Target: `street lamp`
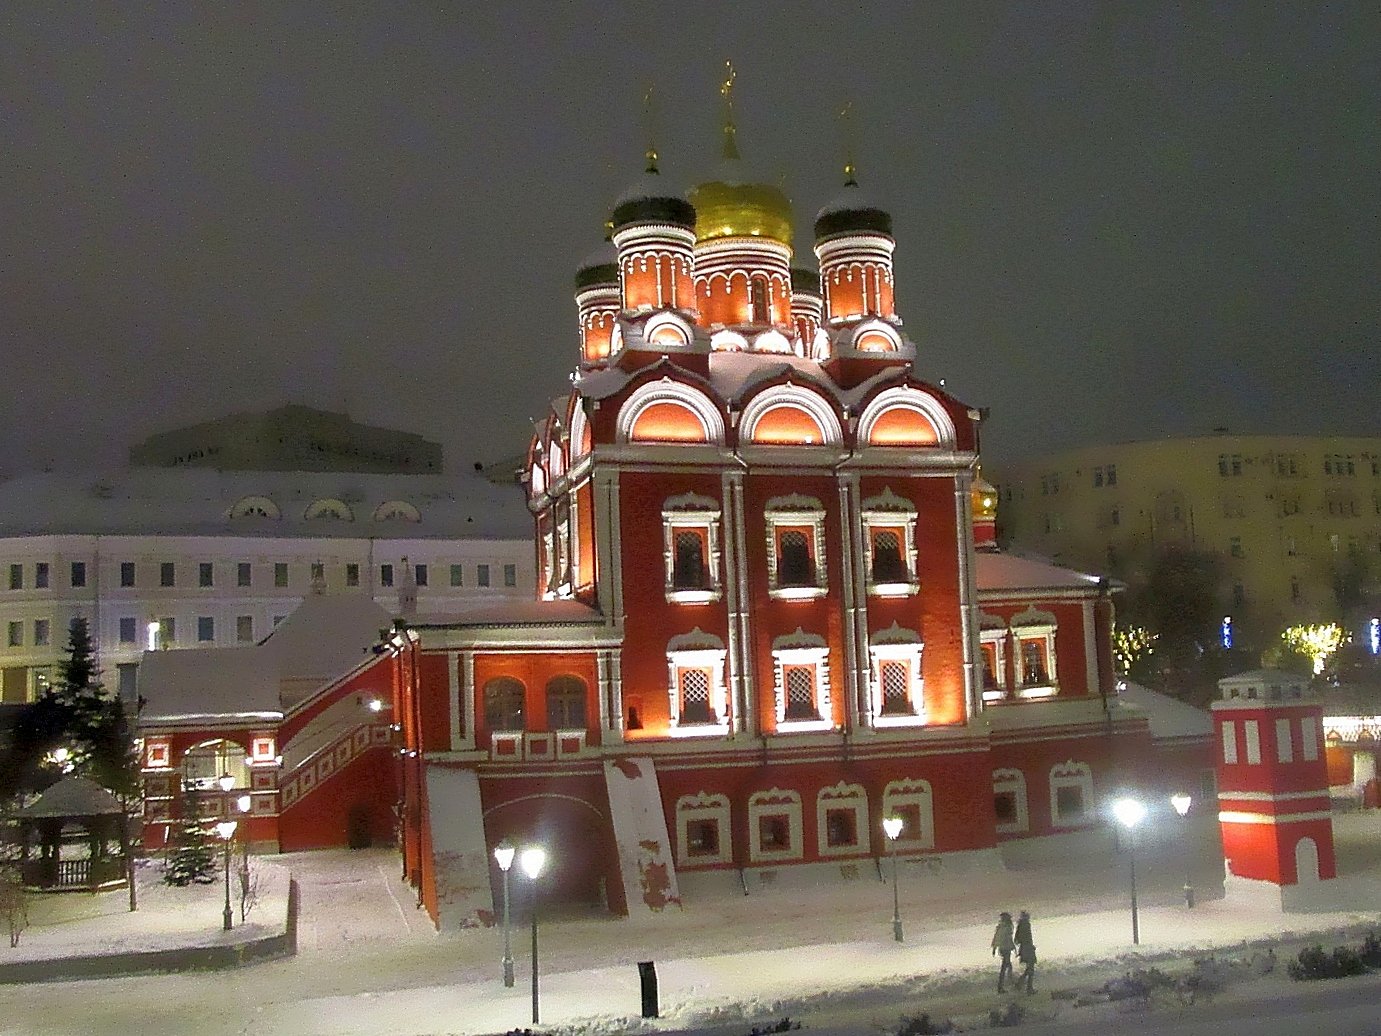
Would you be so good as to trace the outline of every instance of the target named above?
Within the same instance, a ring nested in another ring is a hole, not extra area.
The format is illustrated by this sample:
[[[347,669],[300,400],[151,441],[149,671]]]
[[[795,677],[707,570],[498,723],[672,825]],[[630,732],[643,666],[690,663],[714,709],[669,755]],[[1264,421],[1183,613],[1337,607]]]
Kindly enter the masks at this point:
[[[538,900],[537,880],[546,862],[546,851],[540,846],[534,846],[523,849],[519,857],[520,865],[532,883],[531,896],[531,941],[532,963],[531,969],[532,987],[532,1024],[540,1024],[539,1011],[538,924],[537,904]]]
[[[222,810],[224,817],[216,826],[217,833],[224,841],[224,870],[225,898],[223,914],[223,928],[227,931],[231,930],[234,922],[230,902],[230,843],[238,823],[228,816],[228,802],[223,799]],[[235,778],[227,771],[218,778],[218,784],[223,793],[228,794],[235,784]]]
[[[1128,845],[1133,943],[1139,945],[1139,935],[1135,859],[1135,826],[1146,816],[1146,808],[1139,800],[1132,798],[1121,798],[1112,805],[1115,818],[1126,827],[1129,833],[1129,841]]]
[[[1185,881],[1183,889],[1187,909],[1194,907],[1194,894],[1190,864],[1190,844],[1187,817],[1192,804],[1191,795],[1180,793],[1171,796],[1171,803],[1179,816],[1185,821],[1183,838],[1184,842],[1185,864]]]
[[[895,844],[904,826],[903,818],[896,816],[892,816],[884,819],[881,824],[888,841],[888,849],[891,860],[892,878],[894,897],[894,912],[892,920],[893,933],[895,941],[903,942],[903,934],[902,923],[899,912],[899,896],[897,862],[895,851]]]
[[[516,851],[512,843],[506,837],[494,848],[494,857],[502,873],[503,887],[503,906],[504,950],[502,960],[504,987],[512,987],[514,983],[514,961],[511,950],[510,901],[510,871]]]

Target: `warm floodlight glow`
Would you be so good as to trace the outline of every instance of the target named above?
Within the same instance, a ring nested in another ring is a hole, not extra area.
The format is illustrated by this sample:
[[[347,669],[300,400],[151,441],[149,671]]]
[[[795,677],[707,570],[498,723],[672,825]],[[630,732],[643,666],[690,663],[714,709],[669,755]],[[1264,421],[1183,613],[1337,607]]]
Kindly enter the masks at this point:
[[[889,840],[894,840],[898,838],[904,826],[904,822],[902,817],[886,817],[882,822],[884,832]]]
[[[508,872],[512,865],[516,851],[516,849],[510,841],[504,839],[493,850],[494,857],[502,872]]]
[[[1116,801],[1113,805],[1113,813],[1117,820],[1129,829],[1134,828],[1146,816],[1146,808],[1139,800],[1132,798],[1123,798]]]
[[[221,775],[218,779],[218,784],[223,792],[229,792],[235,785],[235,778],[228,772]]]
[[[233,820],[226,820],[216,823],[215,828],[219,837],[228,842],[234,834],[237,827],[237,822]]]
[[[1183,793],[1172,795],[1170,801],[1179,816],[1183,817],[1187,815],[1192,802],[1191,796]]]
[[[381,700],[377,698],[371,698],[367,703],[370,711],[377,713],[381,712],[385,707],[385,703]]]
[[[546,850],[538,845],[524,849],[519,858],[520,866],[529,879],[536,880],[540,874],[546,862]]]

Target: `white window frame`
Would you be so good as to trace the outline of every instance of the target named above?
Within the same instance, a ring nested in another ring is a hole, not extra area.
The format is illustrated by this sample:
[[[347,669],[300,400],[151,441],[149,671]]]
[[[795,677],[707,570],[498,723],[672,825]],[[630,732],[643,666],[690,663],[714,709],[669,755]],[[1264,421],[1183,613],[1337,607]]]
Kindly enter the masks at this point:
[[[1006,700],[1010,693],[1006,678],[1006,654],[1009,630],[1004,620],[980,612],[980,650],[991,644],[994,648],[995,678],[997,685],[993,688],[983,687],[982,692],[982,700],[986,703]],[[979,676],[981,681],[981,658]]]
[[[669,498],[664,502],[662,512],[665,578],[665,599],[672,603],[705,603],[719,600],[722,596],[720,526],[723,513],[718,503],[712,499],[694,494],[684,494]],[[677,589],[674,584],[675,560],[675,539],[677,530],[699,529],[704,531],[707,551],[706,562],[709,571],[710,587],[701,589]]]
[[[828,585],[824,530],[825,510],[819,499],[794,494],[770,499],[765,508],[766,540],[770,597],[783,600],[808,599],[822,597],[827,593]],[[780,586],[778,579],[777,548],[777,530],[783,526],[804,526],[812,529],[812,558],[815,580],[814,585],[798,586]]]
[[[677,830],[677,865],[681,867],[692,867],[731,863],[733,858],[731,839],[730,804],[726,795],[701,792],[694,795],[681,796],[677,801],[675,811]],[[690,855],[688,831],[690,823],[704,820],[714,820],[718,827],[718,853]]]
[[[776,730],[784,732],[822,731],[833,729],[828,660],[828,647],[820,636],[804,633],[799,626],[794,634],[774,639],[772,651],[773,661]],[[785,669],[792,666],[813,666],[815,670],[815,700],[818,719],[786,719],[787,696],[785,682]]]
[[[1277,718],[1275,725],[1275,731],[1277,750],[1277,762],[1282,763],[1292,763],[1294,759],[1292,736],[1292,720],[1287,717]]]
[[[868,595],[884,597],[912,596],[919,592],[917,569],[916,524],[918,513],[914,505],[893,493],[889,488],[884,488],[883,494],[863,500],[861,506],[864,529],[864,561]],[[905,580],[898,582],[874,582],[873,531],[879,528],[897,528],[901,530],[903,542],[903,562],[907,575]]]
[[[1221,724],[1222,738],[1222,756],[1224,764],[1230,765],[1238,763],[1238,756],[1236,732],[1236,723],[1232,720],[1226,720]]]
[[[750,795],[748,805],[749,841],[749,860],[754,863],[797,860],[803,858],[803,834],[801,798],[798,792],[774,787],[770,790],[754,792]],[[761,845],[759,823],[762,815],[787,814],[790,843],[785,850],[765,850]]]
[[[1303,761],[1315,761],[1319,758],[1318,747],[1318,728],[1315,718],[1311,716],[1301,717],[1301,736],[1302,748],[1301,757]]]
[[[871,669],[869,682],[872,723],[874,727],[906,727],[923,726],[927,722],[922,671],[924,645],[916,631],[900,628],[896,622],[889,628],[874,635],[869,646]],[[908,698],[912,710],[911,714],[883,715],[884,696],[881,669],[882,662],[902,662],[908,669]]]
[[[1058,628],[1054,614],[1030,608],[1012,618],[1010,625],[1015,642],[1014,646],[1017,682],[1017,696],[1024,700],[1054,697],[1058,691],[1058,678],[1055,648],[1055,641]],[[1023,663],[1023,645],[1032,640],[1044,645],[1044,657],[1046,665],[1046,682],[1028,685],[1024,682]]]
[[[1009,793],[1013,795],[1016,807],[1016,816],[1014,821],[1010,823],[997,822],[995,828],[996,833],[1001,834],[1023,833],[1029,830],[1029,812],[1026,783],[1023,771],[1010,768],[998,768],[992,775],[994,797],[999,794]]]
[[[1086,763],[1069,760],[1064,763],[1053,766],[1050,771],[1050,812],[1052,828],[1070,828],[1084,826],[1091,822],[1094,816],[1091,768]],[[1078,818],[1061,818],[1058,808],[1058,791],[1066,787],[1079,787],[1082,791],[1083,810]]]
[[[898,807],[916,805],[921,827],[920,832],[912,832],[905,826],[895,842],[895,849],[905,851],[920,851],[934,849],[935,843],[933,793],[930,783],[923,779],[905,779],[890,781],[884,788],[882,802],[882,814],[884,818],[896,815]]]
[[[817,796],[817,853],[822,857],[866,855],[871,851],[870,828],[868,817],[868,805],[866,792],[862,785],[841,781],[835,785],[821,789]],[[830,811],[852,809],[855,815],[856,843],[849,846],[832,846],[828,845],[827,815]]]
[[[727,653],[722,640],[695,627],[691,633],[674,637],[669,641],[666,653],[668,668],[669,733],[674,737],[694,737],[721,736],[729,733],[731,728],[729,698],[725,676]],[[711,678],[709,690],[710,707],[721,720],[717,723],[680,725],[680,671],[684,669],[702,669],[711,671]]]

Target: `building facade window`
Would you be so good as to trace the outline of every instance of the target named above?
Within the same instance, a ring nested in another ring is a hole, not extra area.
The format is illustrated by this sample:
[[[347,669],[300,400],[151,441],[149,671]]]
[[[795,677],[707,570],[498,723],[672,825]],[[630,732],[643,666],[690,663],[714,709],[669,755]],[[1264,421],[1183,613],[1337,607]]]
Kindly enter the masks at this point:
[[[1088,764],[1071,760],[1051,768],[1050,775],[1050,798],[1051,822],[1053,827],[1068,827],[1084,824],[1093,817],[1093,794],[1091,770]]]
[[[864,530],[865,570],[867,574],[868,593],[880,596],[900,596],[912,594],[918,591],[915,533],[917,511],[914,505],[887,489],[882,494],[863,500],[861,507]]]
[[[780,599],[794,599],[823,596],[827,590],[823,505],[815,498],[795,495],[770,499],[765,510],[769,585],[769,596]]]
[[[730,728],[729,702],[725,678],[726,651],[722,640],[714,635],[705,633],[697,627],[689,633],[672,638],[668,643],[666,654],[668,667],[670,719],[672,736],[701,736],[727,733]]]
[[[200,588],[211,588],[214,584],[214,563],[202,562],[198,566],[198,584]]]
[[[176,564],[173,562],[162,562],[159,569],[160,575],[160,587],[176,587]]]
[[[360,579],[360,567],[358,563],[347,563],[345,567],[345,585],[348,587],[358,587]]]
[[[388,562],[380,565],[380,585],[383,587],[392,587],[394,584],[394,566]]]
[[[524,725],[525,687],[519,680],[511,677],[497,677],[484,684],[483,697],[485,721],[489,730],[498,732],[523,731]]]
[[[252,643],[254,638],[253,629],[253,615],[239,615],[236,619],[236,638],[238,643]]]
[[[239,562],[237,565],[237,587],[250,587],[252,584],[252,564],[248,562]]]
[[[215,628],[214,617],[208,616],[202,616],[197,618],[197,637],[198,641],[203,643],[214,642],[215,638]]]
[[[749,798],[749,859],[754,862],[799,859],[803,854],[801,801],[798,791],[775,788],[765,791],[754,792]]]
[[[922,675],[922,659],[923,645],[916,631],[900,628],[895,621],[891,627],[873,635],[869,646],[871,669],[871,709],[873,725],[878,727],[919,725],[926,722]]]
[[[50,566],[48,562],[37,562],[35,565],[35,575],[34,584],[36,589],[45,589],[49,588],[50,580]]]
[[[135,644],[137,641],[137,620],[133,617],[121,617],[118,621],[118,636],[120,644]]]
[[[134,562],[120,562],[120,568],[119,585],[123,588],[133,588],[136,584],[136,567]]]
[[[51,629],[51,621],[48,619],[35,619],[33,624],[34,646],[39,647],[44,647],[50,645]]]
[[[721,564],[719,535],[721,512],[718,503],[712,499],[693,494],[670,497],[663,503],[662,516],[666,600],[681,603],[700,603],[718,599],[721,594],[720,568]]]
[[[1020,770],[1003,768],[993,771],[993,787],[996,833],[1001,834],[1023,833],[1029,830],[1029,815],[1025,777]]]
[[[22,590],[24,587],[24,568],[22,564],[11,564],[9,570],[9,590]]]
[[[276,588],[286,588],[289,584],[289,573],[288,564],[284,562],[274,562],[274,584]]]
[[[479,564],[477,568],[476,582],[479,587],[486,588],[490,586],[490,565],[486,564]]]
[[[87,584],[86,562],[75,561],[70,564],[70,586],[74,588],[84,588]]]
[[[507,588],[515,588],[517,585],[517,568],[516,564],[505,564],[503,567],[503,574],[504,586]]]
[[[677,800],[675,810],[677,837],[678,865],[691,866],[730,863],[733,858],[732,852],[729,799],[724,794],[701,793],[693,796],[683,796]]]
[[[833,727],[827,647],[822,637],[798,629],[795,633],[774,639],[772,648],[775,682],[775,710],[776,726],[779,731],[827,730]]]
[[[451,564],[449,567],[449,583],[451,587],[460,587],[464,585],[463,574],[463,565],[459,564]]]
[[[174,617],[162,617],[158,622],[158,643],[160,647],[168,647],[176,642],[176,622]]]
[[[1259,765],[1261,761],[1261,754],[1259,720],[1244,720],[1243,725],[1243,730],[1245,746],[1245,757],[1247,765]]]
[[[1052,697],[1057,691],[1056,652],[1057,623],[1054,614],[1029,608],[1013,617],[1010,624],[1015,643],[1018,688],[1018,696],[1022,698]]]
[[[882,808],[884,817],[899,817],[904,823],[895,844],[897,850],[912,851],[933,849],[935,844],[933,795],[930,782],[919,779],[890,781],[884,788]]]
[[[24,640],[24,625],[22,621],[10,621],[8,624],[8,634],[7,643],[9,647],[19,647],[23,646]]]
[[[415,585],[420,587],[427,586],[429,581],[429,571],[427,563],[418,563],[413,566]]]
[[[1228,720],[1221,725],[1222,750],[1223,762],[1229,765],[1236,764],[1238,760],[1238,755],[1236,733],[1236,726],[1234,721]]]
[[[865,790],[862,785],[842,781],[835,785],[821,789],[817,796],[816,811],[817,851],[821,857],[865,854],[870,851],[870,826],[868,820],[868,803]]]
[[[587,688],[585,682],[577,676],[561,675],[551,679],[546,686],[547,724],[549,730],[585,730],[587,721],[586,716]]]

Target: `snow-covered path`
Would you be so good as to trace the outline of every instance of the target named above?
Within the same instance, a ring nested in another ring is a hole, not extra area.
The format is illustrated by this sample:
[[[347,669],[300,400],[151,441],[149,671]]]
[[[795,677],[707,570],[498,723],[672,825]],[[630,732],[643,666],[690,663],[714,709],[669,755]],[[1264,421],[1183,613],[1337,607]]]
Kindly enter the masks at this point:
[[[897,1006],[985,996],[994,968],[987,946],[996,909],[1026,909],[1033,913],[1043,985],[1102,963],[1106,971],[1132,950],[1123,858],[1096,850],[1076,863],[1014,858],[1009,869],[961,874],[904,871],[900,887],[907,942],[891,941],[891,889],[874,875],[828,889],[780,887],[698,900],[653,924],[567,913],[541,924],[543,1030],[564,1033],[664,1032],[728,1024],[730,1035],[786,1013],[823,1018],[876,1011],[877,1024],[897,1022]],[[229,972],[156,976],[0,988],[0,1034],[92,1034],[149,1032],[225,1034],[491,1034],[529,1025],[530,995],[525,916],[515,918],[516,988],[506,990],[499,981],[500,932],[492,929],[437,935],[398,876],[396,856],[386,852],[305,854],[280,858],[297,874],[303,894],[300,952],[296,959]],[[1153,954],[1280,937],[1285,933],[1376,922],[1381,895],[1365,896],[1356,912],[1284,917],[1207,898],[1189,912],[1179,899],[1185,858],[1178,846],[1147,847],[1140,859],[1142,953]],[[1340,822],[1345,869],[1376,868],[1379,820],[1365,816]],[[647,1023],[640,1018],[637,960],[657,961],[663,1017]],[[1206,895],[1218,873],[1212,826],[1201,828],[1193,878]]]

